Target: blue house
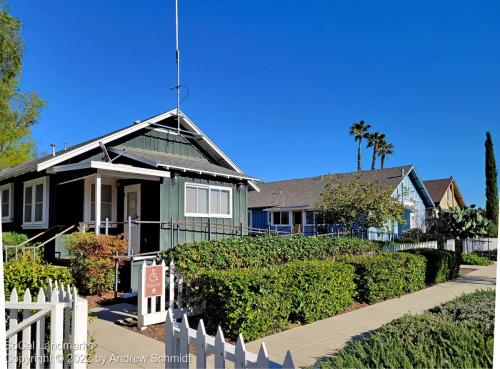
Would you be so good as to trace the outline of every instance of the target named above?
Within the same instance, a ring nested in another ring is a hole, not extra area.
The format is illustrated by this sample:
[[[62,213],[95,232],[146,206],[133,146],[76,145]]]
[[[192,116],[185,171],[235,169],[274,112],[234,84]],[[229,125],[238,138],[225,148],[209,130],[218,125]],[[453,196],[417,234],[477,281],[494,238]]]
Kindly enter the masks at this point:
[[[341,230],[341,226],[333,224],[324,224],[314,212],[314,203],[328,183],[327,175],[307,178],[286,180],[261,184],[259,192],[254,191],[249,193],[248,205],[249,209],[249,227],[257,229],[287,233],[303,233],[307,235],[313,235],[319,233],[333,233]],[[390,190],[393,197],[401,201],[405,208],[405,224],[388,224],[381,229],[373,228],[366,230],[355,229],[354,231],[363,236],[373,239],[388,239],[397,238],[403,231],[412,228],[426,229],[426,209],[435,207],[433,202],[417,172],[412,165],[398,167],[340,174],[336,180],[348,183],[358,178],[363,182],[372,182]]]

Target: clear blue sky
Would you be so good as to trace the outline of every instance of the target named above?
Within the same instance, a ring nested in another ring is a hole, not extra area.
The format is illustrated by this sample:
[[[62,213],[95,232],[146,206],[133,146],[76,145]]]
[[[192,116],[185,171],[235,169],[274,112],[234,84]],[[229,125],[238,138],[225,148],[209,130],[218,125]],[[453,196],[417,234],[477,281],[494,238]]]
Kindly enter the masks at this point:
[[[387,160],[387,166],[414,164],[423,179],[455,176],[467,202],[484,205],[484,140],[486,130],[491,130],[500,162],[500,5],[498,1],[320,1],[233,1],[181,0],[181,24],[182,77],[191,92],[182,108],[210,137],[248,173],[267,181],[316,175],[331,172],[356,170],[356,145],[347,133],[351,123],[363,119],[387,135],[396,148],[396,154]],[[174,0],[152,1],[50,1],[10,0],[12,13],[23,20],[26,49],[22,87],[37,92],[48,102],[41,123],[32,131],[41,151],[48,151],[51,141],[61,147],[64,139],[73,144],[174,107],[176,95],[169,88],[175,84]],[[368,168],[370,153],[364,149],[364,166]]]

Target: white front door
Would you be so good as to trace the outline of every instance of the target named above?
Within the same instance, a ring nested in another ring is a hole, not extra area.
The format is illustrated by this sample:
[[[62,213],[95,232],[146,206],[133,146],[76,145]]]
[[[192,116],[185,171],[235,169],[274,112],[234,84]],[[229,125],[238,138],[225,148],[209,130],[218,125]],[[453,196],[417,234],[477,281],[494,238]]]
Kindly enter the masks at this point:
[[[124,233],[125,239],[129,239],[129,232],[128,219],[130,215],[132,221],[136,220],[140,220],[141,199],[140,196],[140,184],[135,185],[124,186],[124,219],[125,223],[124,228]],[[132,254],[140,254],[140,224],[131,223],[131,233],[130,237]]]

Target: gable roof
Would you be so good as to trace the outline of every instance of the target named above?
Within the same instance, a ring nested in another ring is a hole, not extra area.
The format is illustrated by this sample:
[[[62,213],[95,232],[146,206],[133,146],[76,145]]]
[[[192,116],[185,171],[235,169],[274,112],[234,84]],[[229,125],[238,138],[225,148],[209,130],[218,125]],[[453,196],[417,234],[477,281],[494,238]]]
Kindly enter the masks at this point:
[[[466,207],[465,202],[459,190],[455,180],[452,176],[448,178],[440,179],[427,180],[423,182],[429,193],[434,203],[436,204],[440,203],[449,187],[454,183],[454,193],[457,200],[462,207]]]
[[[318,176],[308,178],[294,179],[265,183],[260,183],[260,193],[249,193],[249,208],[264,208],[268,207],[289,208],[312,208],[314,203],[328,183],[328,176]],[[339,173],[335,180],[341,183],[351,183],[359,176],[360,181],[366,183],[370,182],[375,183],[390,191],[394,191],[401,182],[406,176],[411,175],[416,181],[421,182],[414,168],[410,165],[404,166],[348,173]],[[422,184],[420,189],[427,206],[434,206],[429,195]]]
[[[0,181],[30,172],[40,172],[65,161],[99,147],[101,143],[106,144],[114,141],[138,131],[151,126],[155,127],[162,121],[168,118],[177,116],[177,109],[173,109],[168,111],[141,121],[136,122],[123,128],[78,144],[70,147],[65,150],[58,151],[55,155],[49,155],[29,161],[18,166],[0,171]],[[213,156],[220,164],[220,166],[231,170],[252,181],[254,179],[245,175],[243,171],[214,143],[206,136],[202,130],[181,111],[180,111],[182,132],[195,136],[197,142],[202,148]],[[259,188],[254,183],[250,181],[249,185],[258,192]]]

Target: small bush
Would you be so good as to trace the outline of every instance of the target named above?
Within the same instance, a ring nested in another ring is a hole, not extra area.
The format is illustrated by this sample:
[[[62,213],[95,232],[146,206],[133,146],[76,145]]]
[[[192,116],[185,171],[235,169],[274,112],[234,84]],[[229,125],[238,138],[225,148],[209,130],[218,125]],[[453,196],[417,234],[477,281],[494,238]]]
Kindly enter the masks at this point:
[[[15,232],[3,232],[2,234],[3,240],[3,244],[7,246],[15,246],[20,244],[28,240],[28,236],[27,235]]]
[[[458,277],[461,261],[461,253],[459,252],[430,249],[419,249],[417,250],[409,250],[407,251],[415,254],[424,256],[427,260],[426,279],[426,283],[431,284],[444,282]]]
[[[247,339],[252,340],[285,328],[293,321],[308,323],[335,315],[352,304],[355,293],[354,270],[352,266],[328,260],[329,261],[302,261],[294,262],[272,268],[238,269],[221,271],[213,270],[199,271],[194,282],[194,297],[201,304],[207,328],[214,331],[219,324],[227,336],[235,338],[239,332]]]
[[[77,232],[70,235],[67,239],[68,251],[73,257],[70,264],[70,269],[73,276],[81,293],[86,294],[100,294],[113,288],[114,282],[114,261],[113,257],[117,251],[119,255],[124,255],[126,248],[126,244],[124,240],[117,236],[96,235],[93,233],[81,232]]]
[[[344,310],[353,303],[353,298],[356,293],[356,286],[354,282],[354,268],[350,265],[327,260],[325,261],[306,261],[292,262],[284,265],[277,268],[279,274],[286,282],[286,293],[292,304],[290,318],[291,321],[299,321],[303,323],[309,323],[330,317]]]
[[[426,313],[414,316],[406,316],[391,322],[372,332],[364,339],[353,340],[334,356],[324,360],[319,364],[322,369],[333,368],[492,368],[493,349],[494,305],[495,295],[493,291],[479,291],[474,293],[462,296],[443,305],[437,307]]]
[[[401,238],[397,240],[400,243],[416,243],[420,242],[425,239],[425,234],[421,229],[417,228],[413,228],[405,231],[401,234]]]
[[[488,258],[481,256],[476,253],[462,253],[462,264],[471,265],[488,266],[492,264],[493,262],[488,259]]]
[[[282,330],[288,326],[288,318],[291,307],[290,299],[285,296],[285,281],[280,279],[276,271],[259,269],[239,269],[241,270],[220,271],[212,270],[200,271],[193,286],[195,298],[199,300],[204,316],[204,320],[209,331],[214,332],[218,324],[228,337],[236,338],[239,332],[249,341],[263,336],[270,332]]]
[[[28,287],[33,297],[36,296],[41,288],[47,287],[49,279],[71,286],[74,282],[71,274],[67,268],[56,266],[50,264],[39,262],[33,262],[26,258],[15,261],[9,261],[4,264],[4,291],[7,299],[13,288],[16,288],[18,295],[22,296]]]
[[[340,258],[337,260],[353,265],[356,271],[357,297],[359,301],[371,303],[390,298],[400,296],[405,293],[415,291],[424,287],[425,275],[425,258],[409,254],[401,253],[386,253],[373,257],[357,256],[349,256]]]
[[[329,259],[346,254],[353,255],[372,254],[378,252],[378,246],[371,241],[354,238],[312,237],[297,236],[289,237],[266,236],[262,237],[250,237],[234,238],[223,240],[214,240],[183,244],[167,251],[164,256],[169,260],[173,260],[178,268],[183,271],[185,276],[194,275],[199,269],[229,269],[269,267],[293,261]]]

